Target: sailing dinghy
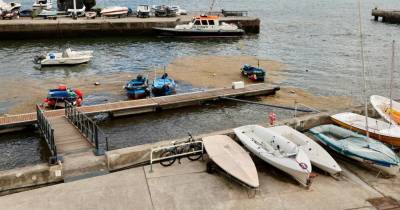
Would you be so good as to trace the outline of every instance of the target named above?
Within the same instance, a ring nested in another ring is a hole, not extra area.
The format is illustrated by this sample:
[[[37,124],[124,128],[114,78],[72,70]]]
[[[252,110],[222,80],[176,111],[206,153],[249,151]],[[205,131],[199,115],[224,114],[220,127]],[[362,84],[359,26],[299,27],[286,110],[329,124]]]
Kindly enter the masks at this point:
[[[397,101],[392,100],[392,108],[390,105],[390,99],[382,96],[377,95],[373,95],[370,97],[370,101],[375,110],[379,113],[379,115],[392,124],[398,126],[400,123],[400,103],[396,102]]]
[[[259,183],[258,174],[254,163],[249,154],[239,145],[235,141],[229,137],[225,135],[215,135],[202,138],[203,144],[207,152],[210,159],[227,173],[236,179],[245,184],[253,188],[259,187]]]
[[[339,127],[335,125],[330,124],[328,125],[323,125],[315,127],[310,130],[317,139],[330,148],[335,151],[345,156],[360,162],[365,163],[382,171],[390,175],[394,175],[398,174],[399,170],[400,159],[392,150],[382,143],[373,139],[360,135],[352,131]]]
[[[233,129],[236,135],[246,148],[259,158],[279,169],[289,174],[301,184],[307,187],[311,185],[310,174],[312,169],[310,161],[306,153],[295,144],[277,133],[264,127],[257,125],[248,125]]]
[[[383,121],[376,119],[368,117],[368,128],[369,134],[372,138],[394,146],[400,146],[400,129],[399,127]],[[331,116],[331,118],[334,122],[342,127],[358,132],[362,134],[366,135],[366,125],[365,116],[349,112],[344,112],[346,113],[342,113],[336,114]]]
[[[326,150],[313,140],[302,133],[288,126],[284,125],[282,126],[278,126],[266,128],[277,133],[294,143],[306,153],[310,160],[313,165],[327,172],[332,175],[340,174],[341,168],[337,163]]]

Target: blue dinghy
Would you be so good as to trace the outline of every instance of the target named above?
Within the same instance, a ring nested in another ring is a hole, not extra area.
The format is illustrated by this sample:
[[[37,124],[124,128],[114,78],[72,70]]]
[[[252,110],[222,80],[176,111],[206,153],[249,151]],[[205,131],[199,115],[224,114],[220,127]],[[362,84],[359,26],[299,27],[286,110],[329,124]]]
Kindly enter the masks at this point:
[[[138,75],[137,78],[134,79],[128,82],[124,87],[124,89],[126,89],[128,97],[134,99],[136,99],[145,98],[150,95],[150,92],[148,88],[148,81],[147,77],[140,75]]]
[[[160,96],[171,95],[175,93],[176,84],[174,80],[173,79],[169,77],[167,73],[165,73],[160,77],[156,78],[153,82],[152,89],[153,94],[156,96]]]
[[[388,147],[382,143],[373,139],[358,134],[352,131],[331,124],[329,125],[323,125],[315,127],[310,130],[313,135],[320,141],[327,146],[337,152],[345,156],[366,164],[370,165],[386,173],[391,175],[395,175],[399,173],[399,169],[400,161],[399,157]]]

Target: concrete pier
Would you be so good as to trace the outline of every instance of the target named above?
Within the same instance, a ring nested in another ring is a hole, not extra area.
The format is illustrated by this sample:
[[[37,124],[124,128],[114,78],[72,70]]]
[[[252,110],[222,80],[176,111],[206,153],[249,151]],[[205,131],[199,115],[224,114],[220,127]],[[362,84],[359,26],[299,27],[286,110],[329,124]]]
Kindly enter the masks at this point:
[[[59,18],[56,20],[38,19],[24,18],[9,20],[0,20],[0,38],[5,39],[16,39],[21,38],[25,39],[32,38],[37,38],[78,37],[88,37],[88,38],[100,36],[119,36],[123,35],[128,36],[142,36],[155,35],[152,27],[174,27],[178,24],[187,24],[191,19],[193,15],[185,15],[187,16],[157,18],[159,17],[143,18],[130,17],[124,18],[103,18],[99,17],[95,19],[89,20],[84,18],[80,18],[76,20],[69,18]],[[259,33],[260,29],[260,21],[258,18],[242,16],[244,17],[221,17],[221,21],[228,23],[233,23],[237,25],[248,33]]]
[[[400,10],[384,10],[376,8],[374,9],[373,9],[371,13],[374,18],[375,21],[378,21],[380,17],[382,21],[382,22],[395,23],[400,23]]]

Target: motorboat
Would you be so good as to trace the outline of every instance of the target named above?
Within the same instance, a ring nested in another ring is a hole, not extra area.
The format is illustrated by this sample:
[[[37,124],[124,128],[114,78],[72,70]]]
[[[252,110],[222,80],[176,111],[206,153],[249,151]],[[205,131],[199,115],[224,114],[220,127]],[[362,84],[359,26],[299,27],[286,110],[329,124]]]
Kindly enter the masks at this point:
[[[57,17],[57,11],[53,10],[48,10],[44,9],[37,15],[40,17],[42,17],[46,19],[55,18]]]
[[[165,5],[154,5],[152,9],[156,17],[174,17],[178,15],[178,8],[174,7],[172,7]]]
[[[174,80],[170,77],[169,77],[167,73],[165,73],[160,77],[156,78],[153,82],[152,87],[152,91],[155,96],[160,96],[171,95],[175,93],[176,84]]]
[[[241,69],[241,71],[242,75],[248,77],[250,80],[255,81],[264,81],[265,79],[266,74],[265,70],[259,67],[255,67],[248,64],[245,64]]]
[[[33,3],[32,8],[33,10],[38,9],[42,9],[51,10],[52,8],[52,0],[35,0],[34,5]]]
[[[60,53],[55,52],[51,52],[44,55],[35,56],[34,61],[34,63],[39,64],[42,66],[59,65],[75,65],[89,62],[93,56],[93,51],[73,51],[69,48],[67,48],[64,52]]]
[[[400,103],[385,97],[377,95],[373,95],[370,97],[370,101],[375,110],[379,113],[378,114],[393,125],[396,126],[400,125]]]
[[[0,18],[3,19],[10,19],[15,18],[13,17],[19,18],[19,11],[21,7],[21,4],[16,2],[6,3],[0,0]]]
[[[146,98],[146,97],[150,95],[150,92],[148,86],[148,81],[147,77],[140,75],[139,74],[136,78],[128,82],[124,87],[124,88],[127,92],[128,97],[134,99]]]
[[[234,132],[238,138],[247,149],[256,156],[275,167],[285,172],[290,175],[302,185],[308,188],[311,184],[310,174],[312,170],[311,162],[307,154],[294,143],[275,132],[259,125],[247,125],[241,127],[235,128]]]
[[[266,128],[277,133],[294,143],[307,154],[312,164],[313,165],[325,171],[334,176],[338,174],[342,171],[338,164],[327,151],[316,142],[307,136],[292,128],[288,126],[284,125],[282,126],[278,126]]]
[[[166,28],[154,27],[153,29],[161,36],[173,36],[196,37],[226,37],[241,36],[245,34],[244,30],[239,29],[237,25],[225,23],[226,22],[221,22],[219,17],[217,16],[202,15],[193,18],[189,24],[175,26],[175,28]]]
[[[102,16],[107,17],[117,17],[121,18],[122,17],[126,17],[128,14],[128,7],[113,6],[115,7],[110,7],[102,9],[100,13]]]
[[[140,18],[149,18],[150,16],[151,10],[151,6],[149,5],[139,5],[137,8],[137,17]]]
[[[83,99],[84,95],[82,91],[78,89],[75,89],[69,88],[65,85],[58,85],[60,86],[56,89],[50,89],[47,96],[43,101],[49,107],[55,108],[56,107],[64,107],[66,101],[76,106],[81,106]]]
[[[176,10],[176,14],[179,15],[187,15],[187,11],[183,9],[180,8],[180,6],[175,5],[177,6],[171,6],[171,7],[175,12]]]
[[[321,143],[333,150],[347,157],[368,165],[377,169],[380,171],[390,175],[395,175],[399,173],[400,159],[391,149],[384,144],[371,138],[364,136],[332,124],[323,125],[312,128],[310,131]]]
[[[211,136],[203,137],[202,140],[204,147],[207,152],[209,159],[214,163],[226,173],[240,182],[252,188],[259,188],[259,182],[257,170],[253,161],[250,156],[241,146],[228,136],[224,135],[215,135]],[[208,162],[208,172],[212,166]]]
[[[397,126],[386,122],[381,120],[368,117],[368,130],[369,134],[372,138],[391,145],[399,147],[400,145],[400,128]],[[344,112],[346,113],[342,113],[336,114],[331,116],[331,118],[335,124],[337,124],[342,127],[355,131],[364,135],[366,135],[367,128],[366,123],[365,116],[354,113],[348,112]]]

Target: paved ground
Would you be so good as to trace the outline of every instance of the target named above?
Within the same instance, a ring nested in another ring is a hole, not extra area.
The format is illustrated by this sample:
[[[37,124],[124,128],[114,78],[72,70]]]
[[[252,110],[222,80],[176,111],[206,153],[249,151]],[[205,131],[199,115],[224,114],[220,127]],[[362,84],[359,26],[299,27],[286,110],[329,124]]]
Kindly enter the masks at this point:
[[[372,188],[348,170],[345,170],[344,175],[338,181],[327,175],[320,174],[315,178],[312,187],[308,190],[300,186],[291,178],[282,172],[261,162],[255,161],[259,172],[260,188],[254,197],[254,191],[248,190],[235,182],[218,173],[212,174],[207,174],[204,160],[192,162],[183,159],[182,164],[175,163],[172,167],[163,167],[158,164],[154,165],[152,173],[149,166],[136,168],[113,173],[106,175],[71,182],[0,197],[0,209],[57,209],[61,210],[66,209],[297,209],[374,209],[366,199],[383,196],[379,192]],[[387,182],[392,182],[392,179],[383,179]],[[398,189],[394,191],[394,196],[398,191]]]

